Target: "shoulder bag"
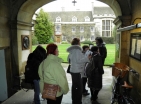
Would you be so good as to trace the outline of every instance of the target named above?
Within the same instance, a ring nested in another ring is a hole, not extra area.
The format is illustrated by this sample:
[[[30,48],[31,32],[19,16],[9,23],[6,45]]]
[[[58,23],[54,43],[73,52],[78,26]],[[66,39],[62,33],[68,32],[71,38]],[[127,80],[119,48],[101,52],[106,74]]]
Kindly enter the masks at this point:
[[[44,86],[42,94],[42,98],[45,99],[47,99],[56,100],[56,96],[58,89],[59,91],[59,86],[57,85],[49,84],[44,82]],[[43,70],[44,61],[42,67],[43,71],[42,69],[43,75],[42,73],[43,79],[44,81],[44,68]]]

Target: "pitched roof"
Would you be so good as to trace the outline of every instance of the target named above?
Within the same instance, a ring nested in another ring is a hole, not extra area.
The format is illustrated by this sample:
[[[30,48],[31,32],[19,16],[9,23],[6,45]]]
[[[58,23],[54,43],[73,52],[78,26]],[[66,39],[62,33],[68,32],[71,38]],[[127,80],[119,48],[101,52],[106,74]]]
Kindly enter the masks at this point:
[[[85,21],[85,17],[88,16],[90,19],[90,21],[93,21],[92,14],[92,12],[90,11],[63,11],[61,12],[46,12],[49,14],[53,21],[56,21],[56,18],[59,17],[60,17],[62,22],[67,22],[65,21],[70,22],[71,22],[73,17],[75,16],[76,17],[78,22],[84,22]]]
[[[106,14],[110,14],[115,15],[113,10],[109,7],[94,7],[93,11],[94,9],[94,14],[101,15]]]

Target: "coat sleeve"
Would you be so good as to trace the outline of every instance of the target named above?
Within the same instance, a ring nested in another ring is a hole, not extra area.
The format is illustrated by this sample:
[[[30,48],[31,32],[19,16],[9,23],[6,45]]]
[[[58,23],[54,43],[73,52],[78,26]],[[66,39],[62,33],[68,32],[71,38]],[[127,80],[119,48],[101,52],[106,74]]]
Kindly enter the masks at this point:
[[[69,88],[67,78],[64,70],[62,66],[60,65],[62,64],[58,65],[57,64],[57,68],[53,63],[52,66],[52,72],[53,74],[52,75],[61,89],[63,93],[63,94],[67,94],[69,90]]]

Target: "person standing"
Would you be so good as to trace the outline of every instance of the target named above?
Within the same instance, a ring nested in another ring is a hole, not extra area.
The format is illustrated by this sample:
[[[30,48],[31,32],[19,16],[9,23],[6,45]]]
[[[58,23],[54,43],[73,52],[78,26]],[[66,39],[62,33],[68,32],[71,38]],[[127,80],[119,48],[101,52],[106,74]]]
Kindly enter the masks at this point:
[[[71,66],[70,69],[72,80],[72,92],[71,90],[72,96],[72,104],[82,104],[82,83],[81,74],[80,74],[83,70],[83,64],[89,61],[90,56],[88,56],[86,57],[82,52],[82,50],[80,46],[80,39],[78,38],[74,38],[71,43],[71,45],[67,50],[67,52],[69,52],[68,58],[68,62],[70,58],[70,62]]]
[[[96,44],[99,48],[99,52],[102,57],[102,62],[104,67],[105,58],[107,57],[107,50],[105,44],[106,46],[106,43],[102,41],[104,40],[100,37],[96,37],[95,40],[96,40]]]
[[[67,94],[69,90],[68,84],[65,71],[64,70],[61,64],[63,60],[57,56],[59,55],[58,46],[55,44],[48,44],[46,48],[47,50],[47,58],[40,64],[38,74],[39,72],[40,82],[40,90],[42,94],[43,90],[44,82],[50,84],[59,85],[59,90],[57,91],[56,100],[47,99],[47,104],[61,104],[62,98],[63,98],[63,94]]]
[[[102,60],[102,56],[100,55],[98,50],[100,49],[96,46],[93,46],[91,49],[92,53],[93,52],[92,56],[95,67],[92,71],[91,73],[91,77],[88,77],[88,86],[90,89],[91,94],[91,98],[92,104],[93,104],[97,103],[95,101],[97,100],[99,91],[102,89],[102,76],[104,73],[103,67],[102,63],[103,65]]]
[[[83,87],[82,92],[83,95],[85,96],[89,95],[88,90],[86,90],[85,86],[86,88],[87,78],[85,71],[85,67],[86,63],[84,63],[83,67],[84,66],[83,68],[83,72],[81,74],[82,78],[82,82],[83,86],[81,87]],[[83,48],[82,52],[85,56],[86,51],[89,50],[89,46],[88,45],[84,45],[83,47],[82,45],[82,50]]]
[[[41,104],[40,99],[41,101],[40,97],[40,93],[39,82],[40,79],[38,73],[38,68],[40,64],[46,57],[46,51],[42,46],[38,45],[33,52],[29,54],[27,62],[26,68],[29,68],[30,69],[32,73],[31,72],[30,79],[28,79],[33,81],[34,93],[34,104]]]

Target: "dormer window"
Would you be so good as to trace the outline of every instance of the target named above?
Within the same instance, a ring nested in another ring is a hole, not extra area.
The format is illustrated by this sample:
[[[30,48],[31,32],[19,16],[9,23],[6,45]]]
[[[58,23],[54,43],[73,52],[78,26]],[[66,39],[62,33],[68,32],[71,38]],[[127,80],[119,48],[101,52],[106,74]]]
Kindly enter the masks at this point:
[[[61,18],[59,17],[57,17],[56,20],[56,22],[61,22]]]
[[[75,16],[72,18],[72,22],[77,22],[77,18]]]
[[[87,15],[85,18],[85,22],[90,22],[90,19]]]

